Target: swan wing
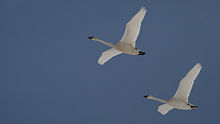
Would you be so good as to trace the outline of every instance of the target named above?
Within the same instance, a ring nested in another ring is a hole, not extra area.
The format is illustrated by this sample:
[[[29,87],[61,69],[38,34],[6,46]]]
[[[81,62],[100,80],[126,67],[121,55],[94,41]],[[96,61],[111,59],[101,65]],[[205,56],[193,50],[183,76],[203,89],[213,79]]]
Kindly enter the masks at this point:
[[[188,98],[190,94],[194,81],[198,75],[202,67],[201,64],[197,63],[186,75],[180,82],[179,86],[174,96],[173,97],[173,98],[180,99],[188,103]]]
[[[167,104],[163,104],[159,106],[157,111],[164,115],[174,108],[174,107],[171,106]]]
[[[122,35],[122,40],[121,38],[120,42],[125,42],[131,44],[135,47],[135,43],[139,33],[141,25],[141,23],[146,13],[146,9],[142,7],[138,13],[134,16],[132,18],[126,25],[125,31],[123,37]]]
[[[122,53],[122,52],[119,51],[114,48],[111,48],[111,49],[104,51],[100,57],[98,61],[99,64],[102,65],[113,57]]]

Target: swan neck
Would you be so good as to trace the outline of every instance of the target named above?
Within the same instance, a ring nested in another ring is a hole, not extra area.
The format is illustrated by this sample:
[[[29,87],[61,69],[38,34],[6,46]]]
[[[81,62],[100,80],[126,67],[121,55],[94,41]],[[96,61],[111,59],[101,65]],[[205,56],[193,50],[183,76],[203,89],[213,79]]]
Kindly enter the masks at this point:
[[[102,40],[98,39],[99,38],[95,38],[91,40],[93,40],[98,41],[104,44],[113,48],[117,48],[116,47],[115,45]]]
[[[167,103],[167,101],[162,99],[157,98],[152,96],[150,96],[149,99],[155,100],[163,103]]]

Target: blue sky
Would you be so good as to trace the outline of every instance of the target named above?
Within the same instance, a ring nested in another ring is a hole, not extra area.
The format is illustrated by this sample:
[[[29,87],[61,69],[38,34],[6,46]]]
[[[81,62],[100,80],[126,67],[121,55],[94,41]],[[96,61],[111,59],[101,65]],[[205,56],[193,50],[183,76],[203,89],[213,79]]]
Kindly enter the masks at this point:
[[[219,106],[220,102],[219,97],[220,91],[219,66],[220,60],[219,56],[220,50],[220,15],[219,1],[215,0],[170,0],[166,1],[162,0],[113,0],[109,1],[97,0],[22,0],[2,0],[0,3],[0,52],[0,72],[1,76],[0,81],[0,123],[5,124],[46,124],[50,123],[57,124],[124,124],[169,123],[198,123],[203,124],[220,122],[219,115]],[[103,66],[98,65],[97,61],[102,52],[110,48],[102,44],[87,39],[88,36],[95,36],[101,39],[114,43],[120,40],[124,31],[125,25],[130,19],[143,6],[147,7],[148,11],[143,21],[140,33],[137,42],[136,47],[147,52],[146,56],[133,56],[123,54],[115,57],[109,61]],[[179,82],[185,75],[198,61],[203,67],[203,68],[196,80],[189,99],[190,103],[198,105],[198,109],[194,111],[171,110],[165,117],[156,111],[160,103],[155,101],[146,100],[142,97],[148,94],[165,99],[169,99],[175,92]]]

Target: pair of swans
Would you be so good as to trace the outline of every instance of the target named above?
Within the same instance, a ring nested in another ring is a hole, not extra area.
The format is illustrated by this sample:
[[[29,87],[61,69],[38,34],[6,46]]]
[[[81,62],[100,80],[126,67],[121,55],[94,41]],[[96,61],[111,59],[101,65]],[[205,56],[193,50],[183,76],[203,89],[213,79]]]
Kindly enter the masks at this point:
[[[104,51],[100,57],[98,61],[99,64],[102,65],[113,57],[122,53],[133,55],[145,55],[145,52],[137,49],[135,46],[136,40],[138,36],[142,22],[146,13],[146,9],[142,7],[138,13],[132,17],[132,18],[126,25],[125,31],[124,34],[119,42],[115,44],[109,43],[92,36],[93,37],[88,37],[89,39],[100,42],[110,47],[111,47],[111,49]],[[187,74],[180,82],[179,86],[174,96],[169,100],[164,100],[148,95],[144,96],[145,98],[155,100],[164,103],[158,107],[158,112],[159,112],[164,115],[169,111],[175,108],[177,109],[188,110],[192,110],[197,108],[197,106],[192,104],[188,103],[188,98],[192,88],[194,81],[198,75],[202,67],[198,62]]]

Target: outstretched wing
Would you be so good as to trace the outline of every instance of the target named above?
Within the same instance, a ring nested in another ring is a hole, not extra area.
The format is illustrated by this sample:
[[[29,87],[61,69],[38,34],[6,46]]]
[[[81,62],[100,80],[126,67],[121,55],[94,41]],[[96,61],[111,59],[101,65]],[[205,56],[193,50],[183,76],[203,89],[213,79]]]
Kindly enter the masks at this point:
[[[187,74],[180,82],[179,86],[174,96],[172,97],[174,98],[183,100],[188,103],[188,98],[192,88],[194,81],[198,75],[202,67],[199,63],[195,65]]]
[[[167,104],[163,104],[159,106],[157,111],[164,115],[174,108],[174,107],[171,106]]]
[[[122,53],[122,52],[119,51],[113,48],[110,49],[105,51],[104,51],[100,57],[98,61],[99,64],[102,65],[113,57]]]
[[[129,43],[133,45],[135,48],[135,43],[139,33],[141,25],[141,23],[146,13],[146,9],[142,7],[138,13],[134,16],[132,18],[126,25],[125,31],[120,42],[124,42]]]

